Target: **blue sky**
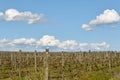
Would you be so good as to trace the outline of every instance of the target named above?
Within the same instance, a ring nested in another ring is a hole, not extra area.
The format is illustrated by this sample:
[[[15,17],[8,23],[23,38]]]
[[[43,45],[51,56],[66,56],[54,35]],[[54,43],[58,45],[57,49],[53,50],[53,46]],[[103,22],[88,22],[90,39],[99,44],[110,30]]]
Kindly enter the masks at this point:
[[[48,46],[49,47],[54,50],[87,50],[91,49],[96,50],[115,50],[119,51],[120,45],[119,46],[120,37],[119,39],[120,29],[120,22],[119,18],[120,13],[120,9],[119,5],[120,1],[109,1],[103,0],[97,1],[99,0],[95,0],[89,1],[91,0],[85,0],[81,1],[81,0],[72,1],[58,0],[60,1],[54,0],[48,0],[50,1],[44,0],[18,0],[20,1],[14,0],[2,0],[0,3],[0,13],[2,13],[2,15],[0,15],[0,50],[14,50],[19,48],[23,49],[28,50],[31,48],[31,50],[35,50],[36,45],[39,50],[41,50]],[[25,16],[24,13],[29,11],[30,13],[31,11],[31,16]],[[20,16],[16,15],[14,11],[18,12]],[[36,17],[32,18],[34,14],[37,14]],[[30,23],[31,18],[33,20],[34,18],[34,21]],[[37,20],[36,21],[37,18],[38,17],[43,17]],[[5,14],[6,11],[6,14],[8,10],[8,15]],[[12,18],[8,17],[13,15]],[[96,16],[99,16],[97,20]],[[28,49],[24,48],[28,46]],[[32,47],[29,46],[32,45]]]

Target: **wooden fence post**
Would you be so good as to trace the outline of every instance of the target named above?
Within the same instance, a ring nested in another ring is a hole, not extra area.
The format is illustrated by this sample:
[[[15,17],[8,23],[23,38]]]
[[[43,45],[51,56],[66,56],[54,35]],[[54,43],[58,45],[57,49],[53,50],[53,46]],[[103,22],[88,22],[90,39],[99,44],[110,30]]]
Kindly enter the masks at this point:
[[[0,67],[2,64],[2,54],[0,52]]]
[[[19,51],[19,80],[21,80],[21,55],[22,51],[20,49]]]
[[[49,53],[49,49],[46,49],[45,62],[45,80],[48,80],[48,75],[49,77],[48,72],[48,59]]]
[[[109,69],[110,71],[112,67],[110,66],[112,66],[111,63],[111,59],[109,57]]]
[[[11,62],[10,71],[10,77],[12,80],[13,76],[13,71],[14,65],[13,67],[14,63],[14,58],[13,54],[15,53],[10,53],[10,59],[11,57],[10,64]]]
[[[37,51],[35,49],[34,56],[34,62],[35,72],[37,72],[37,62],[36,57]]]
[[[29,61],[29,53],[27,53],[27,58],[26,59],[27,63],[27,67],[28,67]]]
[[[2,53],[0,53],[0,67],[1,65],[0,70],[0,77],[1,79],[2,69]]]
[[[62,51],[62,80],[64,80],[64,55]]]

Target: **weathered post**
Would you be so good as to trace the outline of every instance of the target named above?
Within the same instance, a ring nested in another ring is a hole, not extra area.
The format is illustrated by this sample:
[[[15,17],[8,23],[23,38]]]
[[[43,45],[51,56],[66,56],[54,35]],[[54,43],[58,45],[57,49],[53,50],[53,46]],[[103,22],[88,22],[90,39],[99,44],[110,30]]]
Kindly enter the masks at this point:
[[[15,52],[14,55],[14,69],[17,69],[17,61],[16,63],[17,59],[17,52]]]
[[[111,63],[111,58],[109,54],[109,69],[110,71],[112,67],[110,66],[112,66]]]
[[[13,53],[11,53],[11,65],[13,65]]]
[[[29,63],[29,53],[27,53],[27,59],[26,57],[27,61],[27,67]]]
[[[19,51],[19,80],[21,80],[21,55],[22,51],[20,49]]]
[[[92,54],[91,50],[89,50],[88,54],[90,54],[88,55],[89,61],[88,65],[89,63],[89,70],[91,73],[92,69],[92,61],[91,63],[92,57],[90,55],[93,55]]]
[[[2,69],[2,65],[1,67],[2,63],[2,54],[0,52],[0,67],[1,65],[0,70],[0,77],[1,79]]]
[[[62,51],[62,80],[64,80],[64,55]]]
[[[10,77],[12,80],[13,76],[13,69],[14,65],[13,67],[14,63],[14,59],[13,54],[15,53],[11,53],[10,56],[11,60],[10,61],[11,65],[10,70]]]
[[[47,47],[46,51],[45,60],[45,80],[48,80],[48,59],[49,53],[49,49]]]
[[[37,62],[36,57],[37,51],[35,49],[34,56],[34,62],[35,72],[37,72]]]
[[[0,67],[2,64],[2,54],[0,52]]]

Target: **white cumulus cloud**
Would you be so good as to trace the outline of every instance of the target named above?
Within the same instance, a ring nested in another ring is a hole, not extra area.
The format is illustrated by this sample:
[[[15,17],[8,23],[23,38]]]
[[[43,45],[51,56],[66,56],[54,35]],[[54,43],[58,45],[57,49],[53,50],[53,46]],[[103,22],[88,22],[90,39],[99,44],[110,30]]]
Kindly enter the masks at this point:
[[[88,46],[89,48],[89,44],[87,43],[79,43],[79,46],[81,50],[85,50],[86,48],[86,50],[89,49]]]
[[[86,24],[83,24],[82,26],[82,30],[83,29],[87,31],[89,31],[93,30],[91,26]]]
[[[40,40],[37,40],[33,38],[21,38],[10,40],[4,39],[0,40],[0,50],[13,50],[15,51],[20,49],[25,50],[35,50],[36,48],[40,50],[42,50],[47,47],[49,47],[51,49],[56,51],[57,50],[74,50],[72,51],[80,50],[78,51],[83,50],[104,50],[109,48],[110,46],[107,42],[95,43],[82,43],[78,42],[75,40],[69,40],[61,41],[54,36],[46,35],[44,35],[44,36],[39,39]]]
[[[74,40],[66,40],[68,41],[64,41],[59,44],[58,47],[66,50],[72,50],[80,48],[78,47],[78,43]]]
[[[5,46],[10,45],[10,41],[6,39],[2,39],[1,41],[0,39],[0,47],[4,47]],[[11,44],[11,46],[12,46],[12,45]]]
[[[18,10],[14,9],[9,9],[4,12],[6,13],[0,12],[0,19],[7,21],[24,21],[28,23],[28,24],[41,23],[45,22],[47,20],[45,19],[43,14],[33,14],[33,13],[29,11],[19,12]]]
[[[60,44],[59,40],[57,39],[53,36],[46,35],[44,36],[37,42],[39,46],[56,46]]]
[[[102,48],[106,48],[106,49],[110,47],[110,45],[108,43],[104,42],[100,43],[92,43],[90,44],[92,48],[97,49],[95,50],[100,50]]]
[[[1,41],[0,39],[0,44],[4,44],[10,42],[6,39],[2,39]]]
[[[83,23],[82,28],[88,31],[89,30],[95,29],[94,28],[95,25],[99,25],[110,24],[120,22],[120,16],[118,12],[116,10],[112,9],[110,9],[112,10],[108,9],[103,12],[103,13],[96,17],[96,19],[91,20],[88,24],[84,24]]]
[[[31,45],[36,43],[36,40],[32,38],[28,39],[24,38],[19,38],[21,39],[15,39],[11,42],[14,44],[27,44]]]

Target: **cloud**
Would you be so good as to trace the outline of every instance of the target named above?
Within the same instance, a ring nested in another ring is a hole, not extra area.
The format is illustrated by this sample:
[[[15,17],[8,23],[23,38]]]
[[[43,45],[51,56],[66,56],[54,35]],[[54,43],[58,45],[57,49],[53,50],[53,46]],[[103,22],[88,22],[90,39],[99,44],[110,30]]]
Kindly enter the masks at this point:
[[[46,35],[44,36],[36,43],[40,46],[56,46],[60,44],[59,40],[57,39],[53,36]]]
[[[0,19],[3,19],[4,14],[0,12]]]
[[[111,24],[115,23],[120,22],[120,17],[118,13],[118,12],[113,9],[111,10],[108,9],[103,12],[103,13],[96,17],[96,19],[90,21],[89,24],[83,24],[82,27],[83,29],[89,31],[89,30],[93,30],[94,28],[94,26],[103,25],[107,24]]]
[[[91,26],[86,24],[83,24],[82,26],[82,30],[83,29],[87,31],[89,31],[93,30]]]
[[[19,12],[18,10],[14,9],[9,9],[4,12],[6,13],[0,12],[0,19],[7,21],[23,21],[29,23],[27,24],[41,23],[42,23],[46,21],[46,19],[45,19],[43,14],[33,14],[33,13],[29,11]]]
[[[3,48],[7,46],[7,47],[11,46],[9,47],[13,47],[13,44],[10,43],[12,42],[6,39],[2,39],[1,41],[0,39],[0,48]]]
[[[118,22],[120,21],[120,17],[118,13],[113,9],[112,10],[106,9],[108,10],[105,10],[103,14],[101,14],[98,16],[97,16],[95,20],[90,21],[90,24],[93,24],[91,25],[96,24],[106,24]]]
[[[90,44],[92,48],[96,48],[94,49],[99,50],[101,49],[101,47],[107,48],[106,49],[110,47],[110,45],[108,43],[104,42],[100,43],[92,43]]]
[[[81,50],[88,50],[86,49],[90,50],[89,44],[87,43],[79,43],[79,46]]]
[[[4,39],[0,40],[0,50],[12,50],[10,51],[14,50],[15,51],[20,49],[29,51],[37,49],[40,50],[46,49],[44,48],[48,47],[52,50],[54,51],[59,50],[65,50],[69,51],[70,50],[74,51],[78,50],[76,51],[85,50],[102,50],[109,49],[110,45],[106,42],[96,43],[82,43],[78,42],[75,40],[69,40],[61,41],[54,36],[45,35],[42,37],[38,40],[37,40],[33,38],[22,38],[10,40]]]
[[[10,42],[6,39],[2,39],[1,41],[0,39],[0,44],[4,44]]]
[[[59,44],[58,47],[62,49],[69,50],[74,50],[79,48],[78,45],[78,43],[74,40],[66,40],[68,41],[64,41]]]
[[[28,45],[29,43],[29,45],[36,44],[36,40],[32,38],[28,39],[24,38],[19,38],[21,39],[14,39],[12,42],[12,44],[24,44]]]

